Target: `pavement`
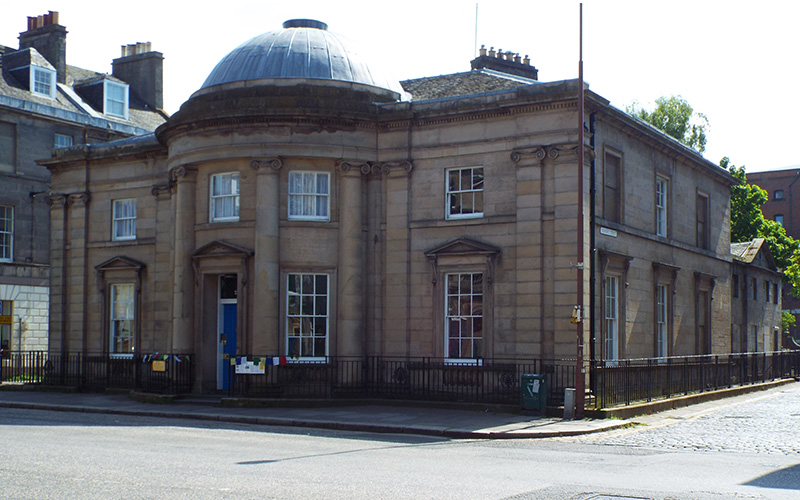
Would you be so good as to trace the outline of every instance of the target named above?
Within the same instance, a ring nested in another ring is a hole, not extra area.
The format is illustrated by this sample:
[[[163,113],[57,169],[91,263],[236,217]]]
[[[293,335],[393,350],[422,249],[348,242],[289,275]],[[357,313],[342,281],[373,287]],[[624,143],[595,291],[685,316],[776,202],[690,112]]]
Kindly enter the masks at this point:
[[[278,426],[381,433],[425,435],[456,439],[526,439],[579,436],[640,425],[653,426],[692,414],[717,410],[744,401],[767,396],[789,388],[800,396],[800,383],[788,381],[746,387],[751,391],[732,391],[725,398],[708,401],[698,398],[681,402],[679,397],[674,402],[686,408],[666,410],[660,401],[648,412],[641,408],[639,413],[650,413],[630,418],[606,418],[574,420],[514,412],[506,408],[438,404],[394,404],[384,401],[283,401],[281,407],[271,406],[277,402],[215,397],[176,399],[136,393],[124,394],[60,392],[48,392],[40,390],[21,390],[24,386],[0,385],[0,404],[0,408],[35,409],[56,411],[112,414],[147,417],[189,419],[270,426]],[[725,391],[719,391],[715,396],[726,396]]]
[[[473,407],[446,407],[402,406],[365,402],[355,402],[346,406],[329,406],[308,408],[290,407],[228,407],[222,398],[187,399],[161,403],[147,402],[127,394],[65,393],[36,390],[0,390],[0,408],[35,409],[55,411],[113,414],[149,417],[190,419],[271,426],[283,426],[367,432],[425,435],[457,439],[523,439],[574,436],[616,429],[631,425],[630,421],[606,419],[565,420],[561,418],[506,412],[495,409]]]

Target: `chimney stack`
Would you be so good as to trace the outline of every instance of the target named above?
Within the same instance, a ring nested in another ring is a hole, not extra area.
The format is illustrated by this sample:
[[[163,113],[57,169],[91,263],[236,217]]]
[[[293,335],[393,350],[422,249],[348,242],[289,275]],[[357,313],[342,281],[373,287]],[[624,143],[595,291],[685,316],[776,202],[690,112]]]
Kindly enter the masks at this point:
[[[66,83],[66,39],[67,31],[65,27],[59,24],[59,12],[50,11],[46,14],[36,17],[28,17],[27,30],[19,34],[19,49],[35,48],[56,70],[58,83]]]
[[[117,78],[129,84],[131,90],[152,110],[158,110],[163,109],[163,53],[152,51],[150,42],[138,43],[121,46],[121,57],[112,61],[112,75]]]
[[[530,59],[528,55],[523,58],[517,53],[500,49],[496,52],[493,46],[487,52],[484,45],[482,45],[478,57],[471,61],[471,66],[473,70],[487,69],[534,80],[538,80],[538,70],[530,64]]]

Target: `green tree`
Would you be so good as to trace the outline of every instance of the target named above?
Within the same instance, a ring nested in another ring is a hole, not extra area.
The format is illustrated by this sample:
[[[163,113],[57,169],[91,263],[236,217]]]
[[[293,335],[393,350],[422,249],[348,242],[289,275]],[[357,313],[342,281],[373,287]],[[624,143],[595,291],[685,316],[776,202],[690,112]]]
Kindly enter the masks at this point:
[[[738,242],[750,241],[755,238],[764,238],[767,243],[776,265],[784,273],[784,280],[790,284],[790,293],[795,296],[800,297],[800,241],[796,240],[787,234],[784,227],[776,221],[765,219],[760,207],[768,200],[768,194],[758,186],[747,183],[745,166],[738,167],[730,163],[729,157],[725,157],[720,162],[721,167],[726,169],[739,181],[731,189],[731,242]]]
[[[650,124],[686,145],[702,153],[705,149],[707,139],[706,130],[709,126],[707,117],[701,113],[695,113],[691,105],[682,96],[671,96],[656,98],[656,108],[651,112],[643,109],[635,102],[626,108],[627,113]]]
[[[782,332],[786,332],[792,327],[796,325],[796,317],[787,310],[783,310],[781,317],[781,324]]]

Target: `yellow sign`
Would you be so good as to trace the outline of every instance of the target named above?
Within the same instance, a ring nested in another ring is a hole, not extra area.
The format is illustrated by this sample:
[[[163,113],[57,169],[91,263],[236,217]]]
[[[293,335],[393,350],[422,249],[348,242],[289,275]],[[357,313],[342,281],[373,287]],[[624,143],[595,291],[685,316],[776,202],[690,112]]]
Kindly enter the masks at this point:
[[[8,325],[12,324],[12,316],[0,316],[0,324],[8,324]]]
[[[163,361],[153,361],[152,364],[152,371],[157,372],[165,372],[166,370],[166,362],[162,360]]]

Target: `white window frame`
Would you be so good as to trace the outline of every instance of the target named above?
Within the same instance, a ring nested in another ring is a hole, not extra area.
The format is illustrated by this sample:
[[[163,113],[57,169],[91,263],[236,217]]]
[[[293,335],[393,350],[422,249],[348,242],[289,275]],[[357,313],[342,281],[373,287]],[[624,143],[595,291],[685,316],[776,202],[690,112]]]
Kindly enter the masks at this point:
[[[448,168],[445,173],[445,211],[447,220],[481,218],[484,214],[484,192],[485,174],[483,166]],[[468,173],[468,185],[464,185],[463,176],[464,172]],[[457,204],[450,201],[454,199],[458,200]],[[479,179],[476,181],[476,175],[479,171]]]
[[[56,133],[54,135],[54,149],[68,148],[73,146],[73,137],[69,135]]]
[[[485,348],[485,320],[484,311],[485,297],[484,272],[460,272],[446,274],[444,291],[445,295],[444,320],[444,354],[445,362],[449,364],[480,364]],[[464,342],[468,345],[469,352],[465,353]],[[476,289],[476,280],[480,285],[480,290]],[[455,288],[450,287],[455,279]],[[462,278],[467,278],[466,284]]]
[[[669,314],[669,286],[664,284],[658,284],[656,288],[656,357],[662,358],[668,356],[668,336]]]
[[[112,241],[127,241],[136,239],[136,232],[137,206],[136,199],[121,199],[112,201]]]
[[[331,188],[330,181],[331,175],[327,172],[301,171],[290,171],[288,179],[288,220],[330,221],[330,196]]]
[[[135,331],[136,311],[136,295],[134,284],[130,283],[114,283],[110,285],[109,304],[109,353],[110,357],[119,358],[129,358],[134,355],[135,347],[135,340],[134,335]],[[125,351],[119,350],[118,339],[127,339],[129,349]],[[126,291],[126,296],[120,297],[122,289]],[[119,332],[126,332],[125,328],[127,328],[127,335],[120,335]]]
[[[238,172],[227,172],[211,175],[209,182],[209,222],[234,222],[239,220],[240,176]],[[219,206],[224,212],[217,217],[216,210]],[[223,182],[228,179],[227,183]]]
[[[323,273],[314,273],[295,272],[286,274],[286,356],[306,362],[317,362],[326,360],[329,354],[330,344],[330,316],[331,298],[330,275]],[[324,290],[319,289],[324,281]],[[324,343],[324,347],[320,348],[319,343]],[[310,342],[310,350],[305,346]]]
[[[604,294],[604,319],[605,323],[604,340],[604,358],[608,364],[614,364],[619,358],[619,281],[619,277],[615,275],[609,275],[605,277]]]
[[[30,90],[33,94],[50,98],[55,98],[56,92],[56,72],[50,69],[32,65],[30,67]],[[42,80],[39,77],[46,77],[47,82]]]
[[[784,200],[784,191],[781,189],[777,190],[775,190],[773,199],[776,200]]]
[[[668,180],[662,177],[656,177],[656,235],[662,237],[666,238],[668,231],[667,225],[668,219],[668,204],[669,184]]]
[[[128,120],[129,115],[129,86],[126,84],[115,82],[108,80],[104,80],[103,94],[104,114],[121,118]],[[119,99],[112,95],[113,90],[123,91],[122,99]],[[114,103],[122,107],[122,112],[119,113],[112,109]]]
[[[0,205],[0,262],[13,262],[14,238],[14,206]]]

